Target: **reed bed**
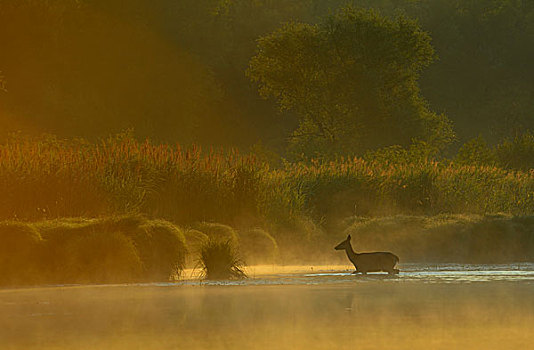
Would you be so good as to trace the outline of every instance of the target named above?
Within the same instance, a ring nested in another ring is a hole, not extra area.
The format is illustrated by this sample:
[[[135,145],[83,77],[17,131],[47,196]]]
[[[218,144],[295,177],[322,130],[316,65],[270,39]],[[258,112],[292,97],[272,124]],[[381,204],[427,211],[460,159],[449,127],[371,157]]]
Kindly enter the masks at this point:
[[[505,213],[516,215],[532,215],[534,211],[534,170],[526,171],[513,171],[501,169],[496,167],[459,165],[452,162],[438,162],[434,161],[386,164],[358,159],[326,163],[316,163],[311,165],[295,164],[288,167],[285,172],[286,181],[296,190],[300,191],[304,198],[303,206],[314,219],[338,219],[352,215],[369,216],[383,216],[400,214],[421,215],[435,215],[445,213],[470,213],[474,214]]]
[[[447,213],[470,213],[481,214],[501,212],[516,215],[528,215],[534,213],[534,171],[511,171],[495,167],[459,165],[449,161],[401,162],[367,161],[359,158],[327,163],[320,162],[287,164],[283,169],[271,169],[252,154],[242,154],[235,150],[204,150],[198,147],[183,148],[179,145],[155,144],[149,141],[139,142],[125,133],[93,144],[80,139],[67,141],[49,137],[38,139],[17,138],[0,145],[0,220],[36,220],[69,217],[93,217],[139,213],[185,225],[203,222],[216,222],[240,228],[264,227],[268,229],[294,226],[309,216],[319,225],[334,223],[347,216],[428,215]]]

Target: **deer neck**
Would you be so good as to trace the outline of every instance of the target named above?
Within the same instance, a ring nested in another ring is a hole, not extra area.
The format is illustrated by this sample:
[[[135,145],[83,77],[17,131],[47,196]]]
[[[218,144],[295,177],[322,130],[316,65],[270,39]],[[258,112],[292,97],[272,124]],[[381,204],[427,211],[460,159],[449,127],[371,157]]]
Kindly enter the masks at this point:
[[[358,254],[354,252],[354,251],[351,244],[349,242],[349,247],[345,249],[346,253],[347,256],[350,261],[354,263],[352,264],[356,264],[356,261]]]

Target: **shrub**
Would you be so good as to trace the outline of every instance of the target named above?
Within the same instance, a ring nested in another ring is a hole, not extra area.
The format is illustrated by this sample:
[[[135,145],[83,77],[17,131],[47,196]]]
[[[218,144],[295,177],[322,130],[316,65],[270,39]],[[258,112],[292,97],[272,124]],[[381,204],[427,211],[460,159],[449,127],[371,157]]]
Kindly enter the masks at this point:
[[[209,240],[209,237],[204,233],[194,229],[188,229],[184,231],[184,236],[187,250],[188,254],[186,257],[186,265],[191,266],[195,264],[198,260],[198,256],[200,252],[202,245]]]
[[[241,278],[245,278],[246,274],[243,270],[243,262],[238,257],[237,251],[231,240],[221,240],[209,239],[202,247],[200,255],[200,262],[205,279],[218,279]]]
[[[131,236],[139,252],[144,269],[143,274],[144,278],[151,281],[158,280],[168,280],[170,277],[174,279],[178,277],[185,264],[185,259],[187,251],[184,236],[180,229],[169,222],[162,220],[152,220],[146,222],[139,226],[138,230],[132,232]]]
[[[529,131],[512,139],[507,139],[498,145],[495,150],[498,163],[505,168],[520,170],[527,170],[534,169],[534,133]]]
[[[132,241],[122,233],[117,231],[103,231],[93,227],[89,231],[78,235],[74,235],[65,242],[63,259],[59,263],[61,267],[60,271],[56,271],[56,276],[61,282],[76,283],[106,283],[129,282],[138,280],[143,268],[142,262]]]
[[[48,280],[60,283],[82,283],[120,282],[136,280],[166,280],[178,274],[183,267],[186,253],[185,241],[181,232],[176,226],[161,220],[148,220],[139,216],[126,216],[98,219],[70,219],[39,222],[34,225],[40,230],[45,241],[45,256],[42,261],[47,265]]]
[[[213,240],[222,240],[224,241],[229,240],[233,244],[237,246],[239,243],[239,236],[237,232],[230,226],[218,223],[206,222],[202,222],[195,225],[194,226],[197,230],[203,233]]]
[[[252,229],[240,232],[240,249],[248,264],[270,263],[274,263],[278,259],[279,253],[278,245],[275,239],[265,230],[258,228]]]
[[[459,164],[468,165],[491,165],[495,163],[495,154],[493,149],[489,147],[483,137],[479,136],[470,140],[463,145],[460,149],[455,159]]]

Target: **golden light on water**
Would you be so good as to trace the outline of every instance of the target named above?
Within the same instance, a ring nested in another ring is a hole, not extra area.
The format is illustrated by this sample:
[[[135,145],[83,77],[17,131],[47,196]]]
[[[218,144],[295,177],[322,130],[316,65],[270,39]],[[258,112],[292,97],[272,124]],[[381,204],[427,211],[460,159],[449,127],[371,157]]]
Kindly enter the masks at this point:
[[[0,0],[0,350],[302,349],[497,350],[534,348],[534,97],[532,41],[534,10],[530,0],[425,1],[309,0],[252,0]],[[333,249],[349,236],[353,246],[341,245],[349,254]],[[362,275],[369,270],[392,273]]]
[[[534,325],[534,301],[531,296],[533,290],[531,284],[499,283],[490,286],[482,284],[451,284],[351,282],[342,285],[268,286],[125,286],[36,289],[0,292],[1,326],[0,335],[4,349],[171,349],[175,348],[204,349],[208,348],[219,349],[235,348],[250,349],[374,349],[378,348],[397,349],[482,349],[527,348],[534,339],[531,330]]]

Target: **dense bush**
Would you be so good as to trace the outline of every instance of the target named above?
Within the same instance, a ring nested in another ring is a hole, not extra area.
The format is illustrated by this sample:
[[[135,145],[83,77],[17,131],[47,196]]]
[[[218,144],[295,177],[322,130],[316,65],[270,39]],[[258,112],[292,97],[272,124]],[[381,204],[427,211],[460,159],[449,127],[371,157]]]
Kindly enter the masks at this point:
[[[496,157],[498,164],[505,168],[528,171],[529,170],[534,169],[534,133],[530,132],[527,132],[512,139],[506,139],[495,148]]]
[[[467,165],[491,165],[496,164],[495,153],[494,151],[481,136],[470,140],[461,146],[456,156],[455,161],[460,164]]]
[[[186,251],[185,240],[180,230],[172,224],[159,220],[149,220],[139,217],[112,217],[100,219],[65,219],[42,221],[33,223],[7,222],[0,223],[0,260],[1,264],[0,284],[72,283],[105,283],[148,280],[155,281],[168,280],[177,276],[184,266]]]
[[[467,142],[461,147],[455,160],[461,164],[475,165],[498,166],[505,169],[528,171],[534,169],[534,133],[527,131],[512,138],[506,138],[496,145],[491,148],[481,136]]]

